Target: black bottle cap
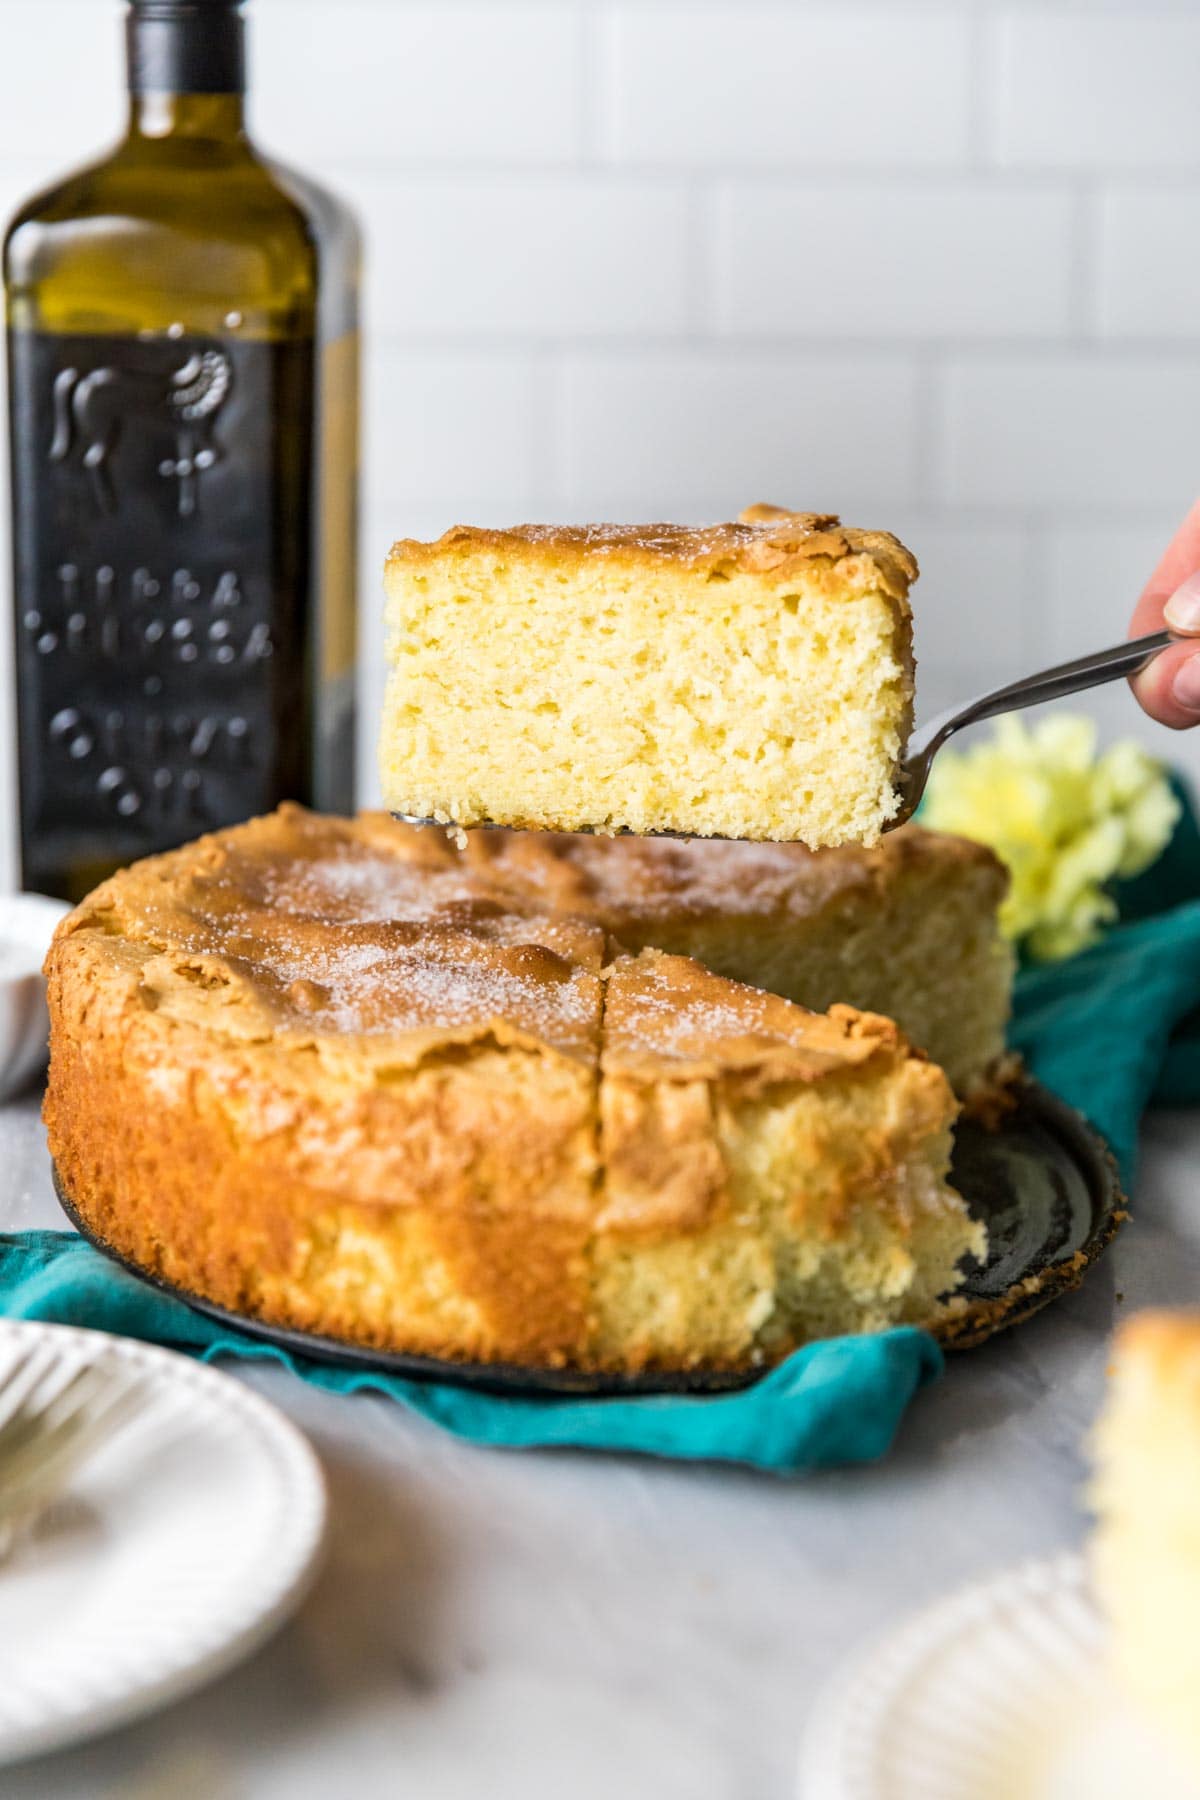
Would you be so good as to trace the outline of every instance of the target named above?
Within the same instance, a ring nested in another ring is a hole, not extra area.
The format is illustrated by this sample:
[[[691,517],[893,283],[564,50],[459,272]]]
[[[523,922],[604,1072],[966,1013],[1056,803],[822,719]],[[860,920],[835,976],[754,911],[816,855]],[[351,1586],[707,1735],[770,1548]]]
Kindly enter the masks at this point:
[[[132,93],[236,93],[245,90],[243,0],[131,0],[126,23],[129,84]]]
[[[128,0],[130,10],[140,17],[160,17],[173,20],[185,19],[195,15],[209,15],[220,12],[238,10],[246,0]]]

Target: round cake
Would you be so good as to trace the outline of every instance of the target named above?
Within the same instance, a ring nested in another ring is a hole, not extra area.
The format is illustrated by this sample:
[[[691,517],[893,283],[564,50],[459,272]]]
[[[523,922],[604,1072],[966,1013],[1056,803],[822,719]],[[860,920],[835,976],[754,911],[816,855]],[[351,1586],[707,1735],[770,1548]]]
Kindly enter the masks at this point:
[[[124,1259],[196,1296],[251,1317],[360,1345],[463,1361],[608,1371],[753,1369],[814,1336],[933,1318],[985,1238],[946,1179],[956,1102],[946,1078],[888,1019],[840,1005],[822,1014],[653,947],[629,952],[582,896],[565,844],[547,840],[510,855],[500,834],[473,834],[459,851],[438,831],[407,828],[382,815],[330,820],[293,807],[127,869],[97,889],[59,928],[47,962],[52,1028],[46,1116],[50,1147],[66,1191],[86,1226]]]

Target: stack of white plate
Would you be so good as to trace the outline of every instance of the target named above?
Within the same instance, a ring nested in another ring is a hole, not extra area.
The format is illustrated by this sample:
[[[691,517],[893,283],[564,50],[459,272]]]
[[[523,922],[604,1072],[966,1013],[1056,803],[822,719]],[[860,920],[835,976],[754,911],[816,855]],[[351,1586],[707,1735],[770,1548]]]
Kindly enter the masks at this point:
[[[37,1339],[69,1361],[101,1355],[136,1372],[140,1404],[136,1415],[82,1465],[44,1517],[0,1565],[0,1763],[76,1741],[153,1710],[221,1673],[263,1641],[299,1603],[314,1572],[324,1532],[326,1505],[321,1469],[305,1439],[278,1411],[237,1380],[161,1348],[68,1328],[0,1320],[0,1362]]]
[[[1030,1564],[958,1593],[913,1618],[848,1669],[818,1701],[801,1759],[798,1800],[1131,1800],[1200,1800],[1200,1783],[1127,1703],[1107,1672],[1104,1627],[1090,1593],[1085,1562],[1078,1555]]]

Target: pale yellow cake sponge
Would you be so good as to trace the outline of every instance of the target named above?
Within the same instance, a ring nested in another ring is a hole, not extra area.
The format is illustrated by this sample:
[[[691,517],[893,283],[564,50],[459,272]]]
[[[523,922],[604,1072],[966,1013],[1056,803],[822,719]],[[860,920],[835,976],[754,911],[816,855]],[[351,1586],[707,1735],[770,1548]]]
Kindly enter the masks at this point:
[[[1189,1753],[1200,1774],[1200,1312],[1154,1312],[1138,1313],[1117,1334],[1109,1399],[1094,1435],[1095,1472],[1091,1497],[1099,1518],[1092,1549],[1095,1584],[1109,1621],[1114,1667],[1133,1698]]]
[[[456,822],[799,841],[812,846],[874,842],[899,809],[894,780],[911,721],[913,674],[908,588],[917,566],[891,535],[842,528],[834,518],[759,507],[732,524],[703,527],[518,527],[506,532],[456,528],[431,545],[407,540],[394,546],[386,571],[389,670],[380,753],[384,803],[398,814]]]

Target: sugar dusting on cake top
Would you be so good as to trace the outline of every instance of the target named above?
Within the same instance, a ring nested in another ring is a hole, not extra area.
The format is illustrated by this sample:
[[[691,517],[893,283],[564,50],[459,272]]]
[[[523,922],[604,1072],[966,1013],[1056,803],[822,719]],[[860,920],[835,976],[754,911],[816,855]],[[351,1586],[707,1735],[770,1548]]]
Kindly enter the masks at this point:
[[[474,833],[460,851],[440,831],[399,825],[382,814],[340,821],[288,807],[135,866],[99,889],[77,914],[80,924],[102,919],[156,960],[155,1005],[175,969],[180,1008],[197,989],[227,984],[240,1003],[239,1024],[260,1017],[267,1032],[343,1034],[391,1042],[410,1038],[413,1054],[492,1033],[583,1058],[595,1053],[604,1019],[607,1059],[622,1067],[688,1076],[719,1063],[780,1079],[812,1080],[896,1042],[894,1027],[863,1014],[814,1015],[776,995],[724,980],[682,956],[620,954],[611,936],[625,908],[656,893],[672,908],[753,910],[786,905],[799,866],[823,865],[822,855],[778,846],[609,841],[538,834]],[[799,890],[813,904],[812,876]]]
[[[598,1038],[605,937],[599,928],[535,905],[520,905],[455,854],[378,824],[327,819],[289,807],[135,867],[98,890],[84,914],[117,905],[121,933],[158,955],[177,958],[181,983],[230,981],[283,1033],[342,1033],[385,1039],[417,1036],[426,1050],[440,1036],[457,1042],[492,1030],[578,1056],[591,1053]]]
[[[904,1040],[892,1022],[845,1007],[835,1007],[827,1014],[816,1014],[774,994],[725,980],[689,958],[646,949],[638,956],[620,956],[607,973],[604,1064],[607,1071],[644,1079],[704,1079],[718,1069],[758,1076],[761,1080],[812,1082],[838,1070],[861,1064],[880,1052],[899,1057],[909,1053]]]
[[[406,538],[393,545],[388,564],[421,562],[458,550],[569,559],[630,559],[665,562],[719,574],[724,568],[739,568],[762,575],[791,573],[799,564],[821,558],[836,562],[859,555],[871,560],[882,586],[902,599],[919,573],[913,554],[890,533],[842,525],[837,516],[756,504],[745,509],[737,520],[693,525],[659,522],[640,524],[592,523],[569,525],[521,524],[506,528],[455,526],[430,543]]]

